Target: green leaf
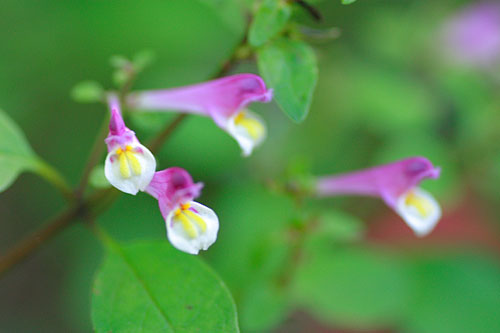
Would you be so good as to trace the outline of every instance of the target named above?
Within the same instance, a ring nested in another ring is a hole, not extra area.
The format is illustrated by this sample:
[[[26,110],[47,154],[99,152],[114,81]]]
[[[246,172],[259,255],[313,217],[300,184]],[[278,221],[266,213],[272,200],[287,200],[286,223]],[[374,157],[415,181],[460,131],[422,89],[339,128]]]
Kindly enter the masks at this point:
[[[142,71],[147,67],[153,63],[155,59],[155,55],[154,51],[150,50],[143,50],[139,52],[133,57],[133,62],[135,70],[138,72]]]
[[[357,0],[342,0],[342,4],[344,5],[348,5],[353,3]]]
[[[305,43],[301,41],[289,40],[284,38],[275,41],[258,50],[258,64],[259,70],[270,87],[274,89],[275,99],[283,111],[293,120],[297,122],[303,121],[308,113],[314,89],[317,81],[318,71],[315,54],[311,48]]]
[[[408,314],[410,318],[405,323],[406,328],[405,332],[426,333],[438,332],[443,333],[468,332],[495,333],[500,331],[500,322],[498,318],[498,311],[500,307],[500,267],[496,258],[465,254],[443,257],[434,256],[430,258],[425,258],[416,262],[413,274],[418,282],[418,287],[415,293],[415,299],[411,304],[411,308]]]
[[[239,332],[235,306],[227,288],[215,273],[199,259],[174,249],[165,241],[136,243],[124,246],[113,243],[102,268],[98,274],[93,288],[92,317],[94,329],[98,332]]]
[[[271,331],[281,323],[287,316],[291,308],[286,292],[286,289],[270,281],[267,283],[262,282],[254,285],[248,289],[242,300],[241,309],[241,326],[244,331],[253,332],[267,332]]]
[[[106,179],[104,169],[104,165],[97,165],[91,172],[89,181],[91,185],[95,188],[106,188],[111,186],[108,180]]]
[[[382,327],[393,324],[399,320],[407,311],[408,303],[411,298],[413,282],[409,271],[402,261],[390,254],[374,248],[335,248],[331,242],[317,242],[309,244],[303,258],[307,258],[299,268],[295,283],[294,292],[298,302],[316,316],[322,320],[346,327],[357,328],[371,328]]]
[[[339,241],[349,241],[360,240],[363,234],[364,226],[362,222],[353,216],[347,214],[339,211],[334,211],[330,210],[325,212],[319,217],[318,226],[314,229],[314,233],[321,237],[325,237]]]
[[[82,103],[86,103],[99,102],[102,98],[104,94],[103,88],[98,82],[92,81],[82,81],[73,88],[71,92],[71,97],[76,101]]]
[[[291,7],[289,3],[281,0],[264,0],[256,13],[253,21],[250,27],[249,34],[249,44],[255,47],[261,46],[281,31],[283,30],[291,15]]]
[[[0,193],[9,187],[21,172],[36,169],[39,164],[38,159],[32,150],[21,130],[8,116],[4,111],[0,110]]]

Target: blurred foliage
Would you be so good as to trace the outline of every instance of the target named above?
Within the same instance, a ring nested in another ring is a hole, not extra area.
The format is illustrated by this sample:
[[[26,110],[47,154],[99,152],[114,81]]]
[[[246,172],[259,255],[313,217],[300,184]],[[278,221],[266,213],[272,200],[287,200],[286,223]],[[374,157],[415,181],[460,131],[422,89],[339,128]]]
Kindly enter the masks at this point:
[[[177,165],[188,169],[195,180],[206,184],[200,201],[217,211],[221,224],[218,241],[202,257],[217,271],[235,298],[242,332],[272,331],[303,310],[328,327],[355,329],[392,329],[399,332],[500,332],[497,314],[500,303],[498,251],[487,255],[479,242],[474,249],[438,236],[433,247],[418,239],[407,249],[373,243],[369,231],[381,221],[392,223],[384,204],[375,200],[354,198],[299,202],[270,187],[296,159],[308,161],[309,167],[295,172],[321,174],[344,172],[415,155],[425,155],[444,170],[439,180],[422,184],[441,201],[446,218],[458,206],[484,209],[484,214],[469,223],[485,230],[499,242],[500,132],[498,81],[492,73],[460,66],[443,57],[436,37],[444,21],[468,1],[401,1],[358,1],[348,7],[341,4],[354,1],[311,1],[323,15],[323,22],[314,22],[306,11],[295,7],[286,23],[271,21],[275,11],[265,14],[252,42],[257,48],[259,63],[243,62],[235,72],[261,72],[276,88],[277,104],[290,103],[287,92],[296,90],[304,97],[293,105],[292,119],[303,119],[311,102],[309,116],[299,127],[278,111],[276,104],[251,105],[267,122],[270,136],[253,157],[243,160],[236,143],[206,118],[189,117],[157,156],[159,168]],[[59,168],[76,184],[106,108],[99,104],[75,104],[70,97],[71,88],[83,80],[96,80],[106,88],[112,88],[125,58],[142,68],[133,89],[173,87],[205,80],[218,70],[242,38],[246,24],[245,8],[258,14],[260,2],[211,0],[167,1],[80,1],[62,2],[2,1],[0,27],[0,107],[23,128],[35,151]],[[1,281],[0,331],[15,332],[87,332],[91,330],[90,305],[92,277],[103,255],[98,244],[82,226],[75,225]],[[2,252],[64,205],[60,197],[46,185],[28,174],[1,195],[2,232],[0,238]],[[166,245],[164,223],[155,201],[143,194],[123,197],[97,221],[118,241],[156,240]],[[163,128],[173,115],[145,113],[126,118],[142,141]],[[293,48],[319,67],[315,93],[309,84],[316,81],[314,66],[303,68],[296,58],[273,52],[262,65],[262,53],[273,49],[285,38],[293,37]],[[299,25],[318,30],[337,28],[342,32],[339,38],[322,42],[300,34]],[[73,91],[80,100],[96,100],[96,84]],[[304,73],[295,78],[288,75],[286,66],[298,66]],[[103,183],[96,172],[92,182],[96,187]],[[114,69],[106,62],[113,56]],[[285,67],[275,65],[282,58]]]

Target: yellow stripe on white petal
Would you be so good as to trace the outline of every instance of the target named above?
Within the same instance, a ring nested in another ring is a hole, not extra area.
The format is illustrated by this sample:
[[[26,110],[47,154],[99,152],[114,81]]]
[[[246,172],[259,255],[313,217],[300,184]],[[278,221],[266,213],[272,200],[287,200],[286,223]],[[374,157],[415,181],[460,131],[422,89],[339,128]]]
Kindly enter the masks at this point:
[[[169,214],[166,220],[168,238],[174,247],[182,251],[192,254],[197,254],[201,250],[205,250],[216,241],[219,224],[218,219],[215,213],[211,209],[193,201],[183,205],[179,208]]]
[[[156,162],[154,157],[148,149],[139,143],[120,147],[109,153],[105,162],[105,175],[111,185],[124,192],[135,195],[139,191],[143,191],[149,184],[153,178],[156,167]]]
[[[266,136],[266,126],[262,119],[256,114],[247,110],[242,110],[230,118],[229,118],[226,126],[226,130],[230,135],[234,137],[241,147],[244,156],[249,156],[255,147],[261,144],[264,140]]]
[[[431,232],[441,217],[441,208],[437,202],[430,193],[419,188],[413,188],[399,197],[396,204],[396,211],[412,229],[417,236],[424,236]]]

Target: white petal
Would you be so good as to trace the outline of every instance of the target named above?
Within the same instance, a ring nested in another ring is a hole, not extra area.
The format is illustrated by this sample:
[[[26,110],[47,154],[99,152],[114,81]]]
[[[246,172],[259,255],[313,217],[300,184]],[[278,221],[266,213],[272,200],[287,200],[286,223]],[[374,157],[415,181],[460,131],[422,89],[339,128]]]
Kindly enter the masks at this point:
[[[197,232],[197,237],[190,237],[180,222],[176,220],[174,222],[175,211],[170,212],[166,220],[167,232],[167,236],[172,245],[181,251],[193,254],[198,254],[199,250],[206,250],[216,241],[219,224],[218,218],[214,211],[207,207],[196,202],[193,201],[189,203],[191,207],[196,213],[200,217],[206,222],[206,230],[203,232],[198,224],[193,223],[193,227],[195,227]]]
[[[225,127],[225,130],[236,139],[242,150],[244,156],[249,156],[255,147],[261,144],[264,140],[266,136],[266,127],[264,122],[261,117],[254,113],[247,110],[243,110],[229,118]]]
[[[134,150],[140,150],[140,152],[135,152],[134,155],[137,159],[141,167],[141,173],[138,175],[132,173],[130,177],[124,178],[120,171],[120,165],[117,154],[113,151],[108,154],[105,163],[105,175],[111,185],[112,185],[121,191],[127,193],[134,195],[139,191],[144,191],[151,181],[154,175],[156,168],[156,162],[154,157],[150,151],[144,146],[138,143],[131,145]]]
[[[419,188],[413,188],[399,197],[396,204],[396,211],[414,231],[417,236],[424,236],[431,232],[441,217],[441,209],[438,203],[430,193]],[[417,206],[411,202],[416,200]]]

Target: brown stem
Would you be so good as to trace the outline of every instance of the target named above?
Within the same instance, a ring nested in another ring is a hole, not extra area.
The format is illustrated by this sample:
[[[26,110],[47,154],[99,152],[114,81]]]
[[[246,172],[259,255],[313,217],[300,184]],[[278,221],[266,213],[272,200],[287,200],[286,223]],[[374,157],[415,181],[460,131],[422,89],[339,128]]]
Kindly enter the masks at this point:
[[[148,145],[148,146],[150,150],[153,154],[157,153],[160,148],[164,142],[168,139],[178,126],[186,119],[188,115],[186,114],[180,114],[175,117],[173,121],[168,124],[162,131],[158,133],[156,137],[152,139]]]
[[[39,248],[44,243],[56,235],[68,226],[73,219],[78,215],[78,207],[72,207],[64,211],[49,221],[45,226],[31,234],[12,248],[5,254],[0,257],[0,276],[15,265],[19,263],[29,255]]]
[[[92,221],[96,217],[109,208],[114,201],[118,198],[120,192],[113,188],[104,189],[96,192],[85,200],[81,199],[87,185],[90,174],[93,168],[97,163],[104,150],[104,146],[103,142],[107,128],[105,123],[96,140],[89,159],[85,168],[79,185],[75,192],[78,199],[75,206],[68,208],[52,219],[48,221],[44,227],[28,236],[18,243],[4,255],[0,257],[0,277],[10,269],[21,262],[46,242],[58,234],[74,221],[80,218],[81,220]],[[153,153],[157,151],[162,145],[171,135],[178,126],[187,118],[187,114],[181,114],[176,117],[164,130],[159,133],[152,140],[148,146]],[[224,76],[229,72],[238,60],[234,54],[238,48],[246,42],[246,36],[235,50],[235,51],[229,60],[225,62],[218,73],[216,73],[216,77]],[[135,75],[131,75],[129,82],[122,87],[120,94],[122,101],[130,88]]]
[[[81,199],[88,183],[91,173],[96,164],[98,163],[100,158],[104,152],[105,146],[103,143],[106,137],[107,131],[108,130],[107,123],[107,117],[105,117],[102,124],[97,136],[95,140],[90,154],[88,160],[86,164],[78,187],[75,191],[75,197],[79,200]]]

